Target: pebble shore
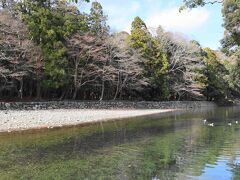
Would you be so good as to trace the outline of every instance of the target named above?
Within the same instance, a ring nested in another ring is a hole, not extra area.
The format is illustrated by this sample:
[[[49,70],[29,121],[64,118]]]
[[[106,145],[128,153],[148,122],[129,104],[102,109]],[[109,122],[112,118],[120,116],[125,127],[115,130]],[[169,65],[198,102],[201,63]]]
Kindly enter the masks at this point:
[[[148,109],[143,110],[141,109],[137,110],[131,109],[133,110],[108,110],[86,109],[55,109],[50,110],[29,110],[19,111],[15,110],[5,111],[4,110],[0,111],[0,132],[8,132],[25,130],[32,129],[50,128],[66,126],[78,125],[87,123],[91,123],[104,121],[116,119],[127,118],[142,116],[174,111],[173,109]]]

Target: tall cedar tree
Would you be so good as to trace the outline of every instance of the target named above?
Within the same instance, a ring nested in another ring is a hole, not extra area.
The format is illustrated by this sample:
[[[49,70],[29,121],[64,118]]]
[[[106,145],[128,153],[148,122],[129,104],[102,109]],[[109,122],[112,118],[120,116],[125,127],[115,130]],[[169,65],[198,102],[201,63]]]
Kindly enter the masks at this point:
[[[151,92],[149,93],[157,99],[161,100],[165,100],[169,98],[169,94],[167,78],[168,71],[169,65],[167,56],[160,48],[160,44],[153,38],[148,30],[146,25],[140,17],[136,17],[132,23],[132,25],[131,34],[129,38],[130,44],[132,47],[139,51],[144,59],[143,64],[145,72],[145,76],[150,79],[150,83],[152,84],[151,88]]]

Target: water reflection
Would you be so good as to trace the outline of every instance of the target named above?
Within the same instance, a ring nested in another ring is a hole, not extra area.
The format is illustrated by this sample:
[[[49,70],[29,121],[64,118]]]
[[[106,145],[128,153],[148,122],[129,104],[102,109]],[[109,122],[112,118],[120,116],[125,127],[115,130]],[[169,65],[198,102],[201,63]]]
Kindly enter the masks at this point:
[[[235,121],[239,121],[240,113],[240,109],[236,108],[218,108],[220,109],[198,112],[191,112],[183,114],[172,114],[162,117],[154,116],[146,118],[140,118],[123,121],[118,121],[93,125],[85,127],[80,127],[33,132],[9,134],[0,134],[0,175],[1,179],[98,179],[240,179],[240,125]],[[208,123],[214,123],[214,126],[209,126],[204,123],[205,118]],[[231,127],[227,123],[232,123]]]

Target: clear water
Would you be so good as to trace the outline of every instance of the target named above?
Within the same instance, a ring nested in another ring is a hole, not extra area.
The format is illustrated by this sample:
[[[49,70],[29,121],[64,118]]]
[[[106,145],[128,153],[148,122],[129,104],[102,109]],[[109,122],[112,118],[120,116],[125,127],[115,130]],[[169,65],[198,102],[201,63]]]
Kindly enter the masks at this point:
[[[84,127],[77,127],[27,132],[20,132],[11,134],[5,133],[0,134],[0,179],[90,179],[88,180],[97,179],[130,179],[128,180],[137,179],[199,179],[208,180],[233,179],[240,180],[240,108],[221,108],[199,112],[190,112],[181,114],[177,113],[163,116],[157,115],[149,117],[95,124]],[[214,123],[213,127],[206,124]],[[207,120],[205,125],[203,119]],[[239,120],[239,124],[235,123]],[[228,125],[231,121],[232,125]]]

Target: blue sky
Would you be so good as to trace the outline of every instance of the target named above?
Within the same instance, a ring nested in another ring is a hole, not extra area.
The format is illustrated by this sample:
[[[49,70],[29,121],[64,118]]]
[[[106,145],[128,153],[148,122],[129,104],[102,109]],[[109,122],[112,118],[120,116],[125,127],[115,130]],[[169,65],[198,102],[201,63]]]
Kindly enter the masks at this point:
[[[223,36],[224,28],[223,30],[222,24],[223,22],[221,14],[221,4],[210,5],[203,7],[198,8],[190,11],[187,10],[181,13],[178,12],[178,8],[182,5],[182,0],[97,0],[102,4],[104,11],[108,16],[108,23],[110,26],[112,31],[120,31],[124,30],[129,32],[131,27],[131,23],[134,17],[138,16],[142,18],[150,29],[154,29],[160,25],[167,31],[178,32],[182,33],[185,36],[190,39],[194,39],[200,42],[203,47],[210,47],[213,49],[218,49],[220,46],[220,41]],[[81,10],[88,11],[90,4],[85,3],[81,5]]]

